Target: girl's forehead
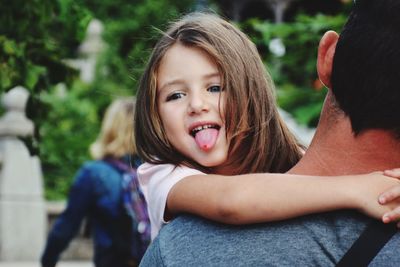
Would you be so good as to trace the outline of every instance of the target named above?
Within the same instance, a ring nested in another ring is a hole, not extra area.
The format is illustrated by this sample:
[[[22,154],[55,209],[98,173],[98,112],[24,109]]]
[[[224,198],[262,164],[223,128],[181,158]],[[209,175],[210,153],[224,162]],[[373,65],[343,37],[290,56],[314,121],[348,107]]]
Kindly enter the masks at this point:
[[[156,73],[157,89],[160,90],[165,86],[171,84],[171,83],[182,82],[188,83],[207,79],[220,79],[220,71],[214,60],[203,50],[197,47],[191,46],[187,46],[177,43],[169,48],[161,60]]]

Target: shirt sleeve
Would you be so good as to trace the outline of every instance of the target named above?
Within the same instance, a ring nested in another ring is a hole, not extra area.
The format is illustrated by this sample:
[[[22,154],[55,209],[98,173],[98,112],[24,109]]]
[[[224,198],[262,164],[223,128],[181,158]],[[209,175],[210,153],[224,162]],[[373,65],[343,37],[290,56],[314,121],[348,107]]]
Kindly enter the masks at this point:
[[[145,197],[147,203],[149,216],[151,224],[151,238],[154,240],[163,224],[168,223],[164,220],[164,216],[168,193],[175,184],[184,178],[192,175],[196,175],[200,174],[205,175],[203,172],[184,166],[177,166],[170,164],[159,164],[157,165],[145,163],[138,168],[137,173],[142,191]]]

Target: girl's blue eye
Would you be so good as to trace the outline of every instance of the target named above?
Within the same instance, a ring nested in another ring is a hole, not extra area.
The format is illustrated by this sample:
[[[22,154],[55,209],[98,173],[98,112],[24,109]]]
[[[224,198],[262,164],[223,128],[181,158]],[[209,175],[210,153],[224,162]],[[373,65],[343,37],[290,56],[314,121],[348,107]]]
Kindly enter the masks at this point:
[[[217,85],[215,85],[210,87],[206,90],[213,93],[217,93],[222,91],[221,87]]]
[[[166,101],[167,102],[175,100],[183,97],[185,95],[182,93],[174,93],[172,94],[167,96]]]

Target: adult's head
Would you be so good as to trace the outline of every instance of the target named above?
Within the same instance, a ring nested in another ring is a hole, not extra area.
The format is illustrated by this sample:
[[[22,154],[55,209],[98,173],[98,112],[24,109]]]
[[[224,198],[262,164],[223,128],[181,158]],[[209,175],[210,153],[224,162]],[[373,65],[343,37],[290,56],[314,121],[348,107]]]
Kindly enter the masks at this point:
[[[206,168],[198,164],[177,150],[168,140],[159,112],[157,102],[157,75],[164,56],[174,44],[197,48],[204,52],[215,64],[218,68],[226,98],[222,116],[226,131],[226,138],[229,145],[228,158],[224,165],[233,173],[260,172],[264,171],[273,172],[284,172],[297,162],[300,157],[300,152],[296,141],[289,132],[278,114],[273,93],[274,88],[270,77],[266,71],[255,46],[244,33],[228,22],[212,14],[192,13],[174,23],[170,27],[161,37],[154,49],[141,81],[137,96],[137,107],[135,127],[139,155],[146,161],[154,164],[161,163],[184,164],[201,169],[206,172],[213,172],[213,168]]]
[[[356,0],[353,9],[345,26],[338,39],[332,32],[326,34],[321,42],[319,56],[323,61],[319,61],[319,68],[321,80],[331,89],[335,103],[350,119],[353,131],[356,135],[368,129],[376,129],[391,130],[398,138],[400,134],[400,116],[398,116],[398,109],[400,98],[400,89],[397,84],[400,76],[400,15],[400,2],[395,0]]]
[[[130,155],[136,154],[136,149],[134,141],[133,130],[134,111],[135,105],[135,100],[133,99],[120,99],[113,101],[107,109],[103,118],[100,132],[95,142],[90,147],[90,153],[94,159],[102,159],[106,157],[119,158],[129,154]]]

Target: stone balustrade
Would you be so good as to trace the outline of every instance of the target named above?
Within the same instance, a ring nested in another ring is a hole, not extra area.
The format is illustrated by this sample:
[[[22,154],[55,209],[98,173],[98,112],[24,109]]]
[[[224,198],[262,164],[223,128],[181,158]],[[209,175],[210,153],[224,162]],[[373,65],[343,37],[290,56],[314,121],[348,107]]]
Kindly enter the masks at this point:
[[[31,156],[24,144],[18,137],[26,137],[32,135],[34,127],[32,122],[25,115],[25,108],[29,95],[27,89],[20,87],[15,87],[2,96],[2,104],[5,109],[5,113],[0,119],[0,231],[0,261],[9,261],[38,260],[44,245],[46,230],[46,218],[45,203],[43,197],[43,188],[41,168],[39,159],[35,156]]]

